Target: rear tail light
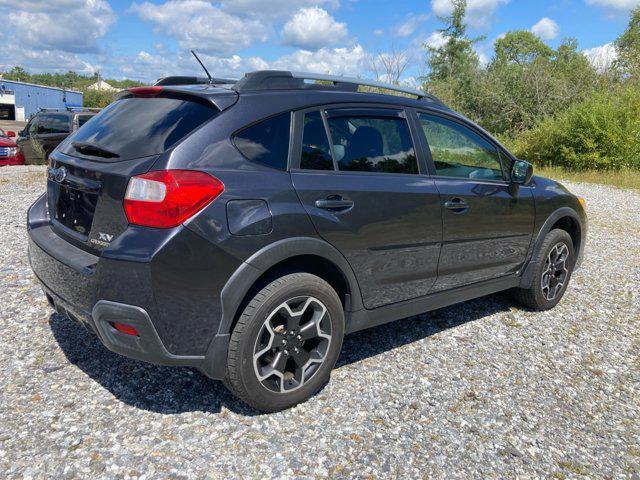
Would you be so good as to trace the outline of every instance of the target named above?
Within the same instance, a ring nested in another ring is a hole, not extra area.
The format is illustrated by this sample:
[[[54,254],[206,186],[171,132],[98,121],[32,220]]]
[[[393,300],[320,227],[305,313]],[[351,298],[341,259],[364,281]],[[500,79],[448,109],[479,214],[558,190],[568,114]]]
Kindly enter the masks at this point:
[[[170,228],[180,225],[193,216],[217,197],[224,191],[224,186],[218,179],[204,172],[183,170],[166,170],[150,172],[130,179],[124,199],[124,207],[129,223],[148,227],[161,228]]]

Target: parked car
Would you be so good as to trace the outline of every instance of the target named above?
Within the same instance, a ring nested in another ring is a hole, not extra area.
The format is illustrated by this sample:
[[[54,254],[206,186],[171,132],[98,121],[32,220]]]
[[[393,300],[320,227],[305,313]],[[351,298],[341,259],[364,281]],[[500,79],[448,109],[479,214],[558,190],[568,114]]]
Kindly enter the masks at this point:
[[[551,309],[560,301],[584,251],[587,221],[583,202],[556,181],[534,176],[531,164],[513,157],[497,140],[429,94],[384,84],[384,91],[399,90],[403,96],[358,92],[360,85],[381,86],[357,80],[287,72],[252,72],[233,85],[160,85],[131,88],[51,154],[46,193],[29,208],[28,221],[30,262],[53,308],[90,328],[107,348],[125,356],[158,364],[194,366],[211,378],[222,379],[231,391],[258,410],[277,411],[306,400],[325,384],[338,357],[345,334],[504,290],[512,290],[518,301],[535,310]]]
[[[17,141],[24,155],[27,164],[47,164],[50,153],[66,138],[94,116],[98,112],[81,109],[44,109],[31,117],[25,128],[20,132]]]
[[[15,165],[24,165],[24,158],[19,148],[13,139],[17,135],[12,131],[5,131],[0,128],[0,166]]]

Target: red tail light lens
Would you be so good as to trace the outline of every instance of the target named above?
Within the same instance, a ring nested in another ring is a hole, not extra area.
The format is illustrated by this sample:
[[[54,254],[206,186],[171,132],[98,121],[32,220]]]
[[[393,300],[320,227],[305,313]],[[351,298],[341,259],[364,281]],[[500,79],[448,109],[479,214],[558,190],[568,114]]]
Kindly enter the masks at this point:
[[[125,324],[118,322],[113,322],[112,324],[115,329],[120,332],[125,334],[134,336],[138,336],[138,332],[137,331],[133,326],[126,324]]]
[[[129,223],[148,227],[161,228],[170,228],[180,225],[193,216],[217,197],[224,191],[224,186],[218,179],[204,172],[183,170],[166,170],[150,172],[130,179],[124,199],[124,207]]]

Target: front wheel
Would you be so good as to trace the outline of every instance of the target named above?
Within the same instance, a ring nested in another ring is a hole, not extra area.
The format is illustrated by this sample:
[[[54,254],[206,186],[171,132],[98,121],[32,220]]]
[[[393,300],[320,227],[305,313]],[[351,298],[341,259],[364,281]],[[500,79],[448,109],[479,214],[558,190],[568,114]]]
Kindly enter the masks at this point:
[[[230,390],[248,404],[257,409],[270,412],[286,409],[306,400],[317,392],[327,381],[339,355],[344,334],[344,316],[342,304],[336,292],[322,278],[306,273],[293,273],[276,279],[257,293],[244,310],[233,331],[230,342],[225,383]]]
[[[536,258],[532,259],[534,263],[534,271],[532,285],[527,289],[514,289],[514,296],[519,302],[535,310],[543,311],[555,307],[564,296],[575,264],[574,247],[570,236],[565,230],[555,229],[547,234],[540,249],[537,254]]]

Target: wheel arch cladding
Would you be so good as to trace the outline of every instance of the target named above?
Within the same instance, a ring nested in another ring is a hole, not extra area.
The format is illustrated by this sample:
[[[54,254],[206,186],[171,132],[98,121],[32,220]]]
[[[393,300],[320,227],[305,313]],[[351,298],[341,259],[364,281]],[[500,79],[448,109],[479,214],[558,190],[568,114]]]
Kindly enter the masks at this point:
[[[582,242],[581,233],[581,228],[578,220],[571,216],[565,215],[560,218],[550,227],[549,232],[555,229],[559,229],[567,231],[571,237],[573,244],[574,249],[576,256],[581,249]]]
[[[520,288],[528,288],[532,283],[534,266],[532,261],[536,256],[545,238],[549,232],[556,228],[564,230],[569,234],[572,239],[574,250],[574,255],[577,267],[582,256],[586,231],[586,226],[582,223],[578,214],[573,208],[567,207],[563,207],[556,210],[548,216],[536,237],[533,251],[528,264],[522,276]]]
[[[217,335],[227,334],[231,332],[244,307],[258,291],[271,281],[281,275],[294,272],[304,272],[314,274],[328,282],[337,291],[346,312],[363,309],[360,290],[351,267],[340,253],[333,247],[322,240],[311,238],[292,238],[282,240],[269,245],[254,254],[235,272],[222,291],[223,318]]]

